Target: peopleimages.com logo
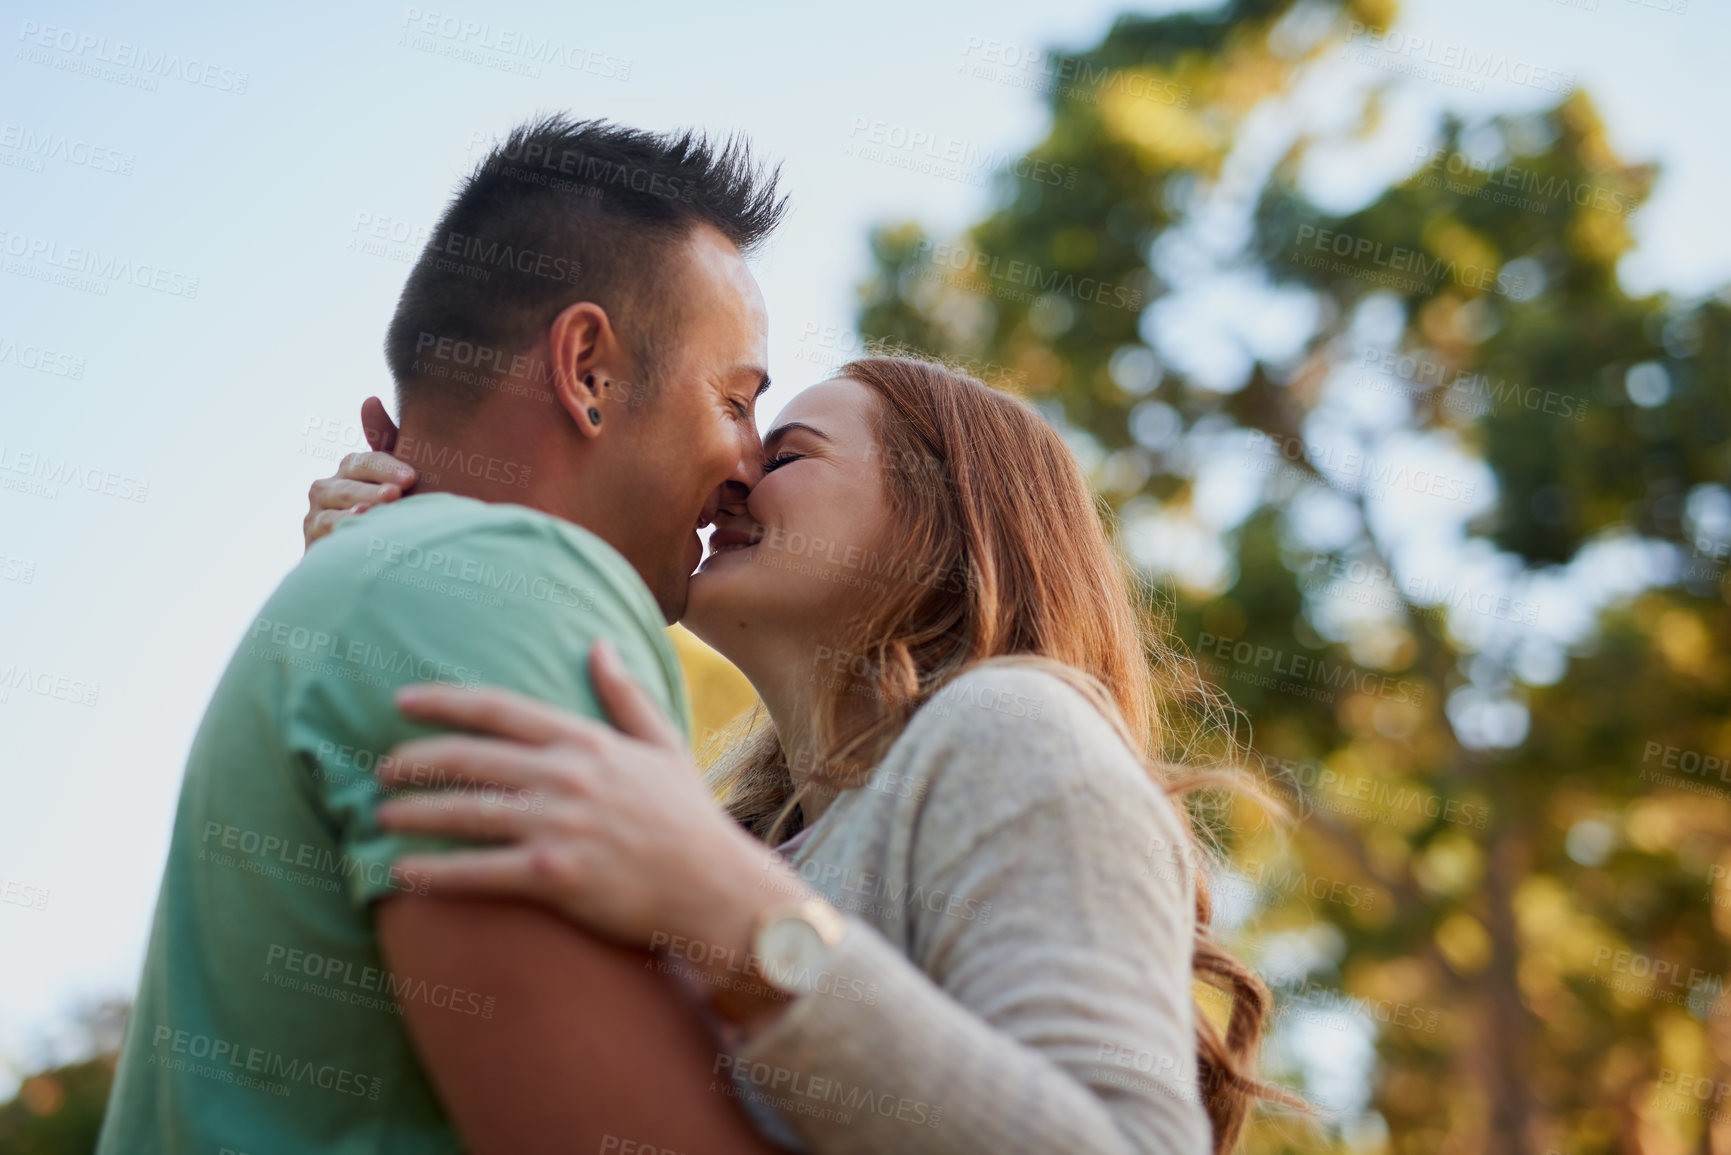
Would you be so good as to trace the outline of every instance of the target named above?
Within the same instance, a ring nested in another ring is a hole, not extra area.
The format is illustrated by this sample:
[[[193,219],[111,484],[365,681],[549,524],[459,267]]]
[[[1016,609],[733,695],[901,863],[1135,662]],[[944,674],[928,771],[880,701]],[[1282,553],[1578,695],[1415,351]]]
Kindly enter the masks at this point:
[[[0,157],[0,163],[13,167],[26,167],[34,171],[43,171],[47,161],[53,160],[74,167],[126,176],[131,175],[136,163],[136,155],[78,137],[35,128],[7,121],[0,124],[0,151],[18,156],[18,163]]]
[[[109,80],[146,91],[156,91],[160,79],[176,79],[192,85],[238,95],[246,94],[250,73],[212,64],[173,51],[155,51],[147,46],[75,29],[23,20],[17,39],[25,44],[18,57],[29,62]]]
[[[1527,281],[1498,268],[1429,255],[1423,251],[1305,223],[1298,228],[1293,246],[1300,252],[1292,259],[1300,265],[1346,274],[1407,293],[1431,293],[1446,283],[1485,292],[1494,292],[1520,300],[1527,291]],[[1304,255],[1306,247],[1321,256]]]
[[[44,282],[51,281],[106,296],[109,284],[125,283],[144,289],[186,299],[197,299],[200,279],[187,273],[85,245],[64,245],[57,239],[0,228],[0,254],[18,260],[5,262],[4,271]]]
[[[1141,309],[1144,294],[1138,289],[1058,269],[1049,269],[1028,261],[983,253],[964,245],[938,243],[922,240],[917,247],[916,255],[937,270],[949,270],[948,276],[959,287],[1007,299],[1031,301],[1036,294],[1062,295],[1086,302],[1131,310]]]
[[[528,30],[465,18],[454,14],[406,6],[401,24],[400,46],[498,70],[539,78],[542,65],[554,65],[571,71],[622,82],[629,79],[633,61]]]
[[[0,365],[9,365],[53,376],[79,380],[83,378],[86,366],[85,358],[32,343],[22,342],[0,335]]]

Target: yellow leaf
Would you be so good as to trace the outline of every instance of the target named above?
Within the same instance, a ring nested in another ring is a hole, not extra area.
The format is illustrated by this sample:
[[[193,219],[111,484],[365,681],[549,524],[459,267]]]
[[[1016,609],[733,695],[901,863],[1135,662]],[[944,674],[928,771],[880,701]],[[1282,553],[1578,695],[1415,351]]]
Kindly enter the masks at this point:
[[[1463,912],[1458,912],[1444,921],[1436,933],[1437,944],[1447,962],[1461,975],[1470,975],[1480,971],[1490,962],[1492,947],[1488,934],[1476,920]]]

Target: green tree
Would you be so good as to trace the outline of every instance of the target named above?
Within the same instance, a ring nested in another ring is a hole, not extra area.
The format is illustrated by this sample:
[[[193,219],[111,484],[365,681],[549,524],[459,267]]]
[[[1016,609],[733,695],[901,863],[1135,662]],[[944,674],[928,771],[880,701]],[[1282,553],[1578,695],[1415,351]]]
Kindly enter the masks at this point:
[[[128,1012],[125,1000],[94,1003],[79,1012],[74,1025],[78,1051],[85,1056],[71,1062],[54,1062],[24,1079],[14,1100],[0,1105],[0,1155],[86,1155],[95,1149]]]
[[[958,238],[931,238],[915,223],[878,229],[858,322],[867,338],[955,358],[1032,399],[1077,447],[1149,581],[1173,589],[1178,634],[1252,723],[1254,760],[1302,815],[1289,835],[1243,820],[1234,831],[1232,869],[1217,878],[1229,935],[1276,986],[1283,1004],[1268,1054],[1273,1068],[1330,1106],[1322,1059],[1352,1021],[1373,1032],[1376,1056],[1365,1117],[1325,1111],[1315,1134],[1272,1119],[1251,1138],[1255,1151],[1387,1145],[1392,1151],[1603,1151],[1689,1145],[1731,1151],[1731,1135],[1698,1110],[1696,1077],[1731,1086],[1731,1001],[1723,997],[1731,830],[1725,558],[1731,534],[1727,303],[1627,295],[1615,273],[1655,170],[1616,158],[1587,94],[1569,93],[1547,110],[1469,124],[1446,117],[1413,149],[1417,170],[1344,215],[1315,203],[1304,174],[1378,131],[1385,84],[1369,86],[1343,127],[1309,128],[1296,116],[1300,86],[1379,62],[1387,4],[1243,2],[1205,14],[1121,19],[1094,49],[1058,58],[1047,137],[1001,179],[992,211]],[[1210,277],[1233,288],[1248,323],[1199,337],[1165,304]],[[1061,183],[1017,174],[1064,171]]]

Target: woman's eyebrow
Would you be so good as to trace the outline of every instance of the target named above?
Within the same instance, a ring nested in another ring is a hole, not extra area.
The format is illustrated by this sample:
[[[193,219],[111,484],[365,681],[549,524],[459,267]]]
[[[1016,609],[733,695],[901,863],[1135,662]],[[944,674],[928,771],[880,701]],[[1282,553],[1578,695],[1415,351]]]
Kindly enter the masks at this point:
[[[826,442],[832,440],[819,429],[806,423],[794,421],[786,423],[772,430],[764,439],[765,447],[777,441],[785,435],[796,430],[803,430]]]

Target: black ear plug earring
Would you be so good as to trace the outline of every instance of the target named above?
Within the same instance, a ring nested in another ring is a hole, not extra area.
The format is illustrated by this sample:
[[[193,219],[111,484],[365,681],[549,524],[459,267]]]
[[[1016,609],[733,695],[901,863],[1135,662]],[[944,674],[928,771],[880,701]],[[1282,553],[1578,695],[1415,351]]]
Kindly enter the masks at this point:
[[[597,427],[601,424],[602,416],[597,407],[590,407],[587,412],[591,423]],[[595,377],[594,373],[587,373],[582,380],[592,394],[595,390]],[[603,387],[607,387],[609,383],[604,380]]]

